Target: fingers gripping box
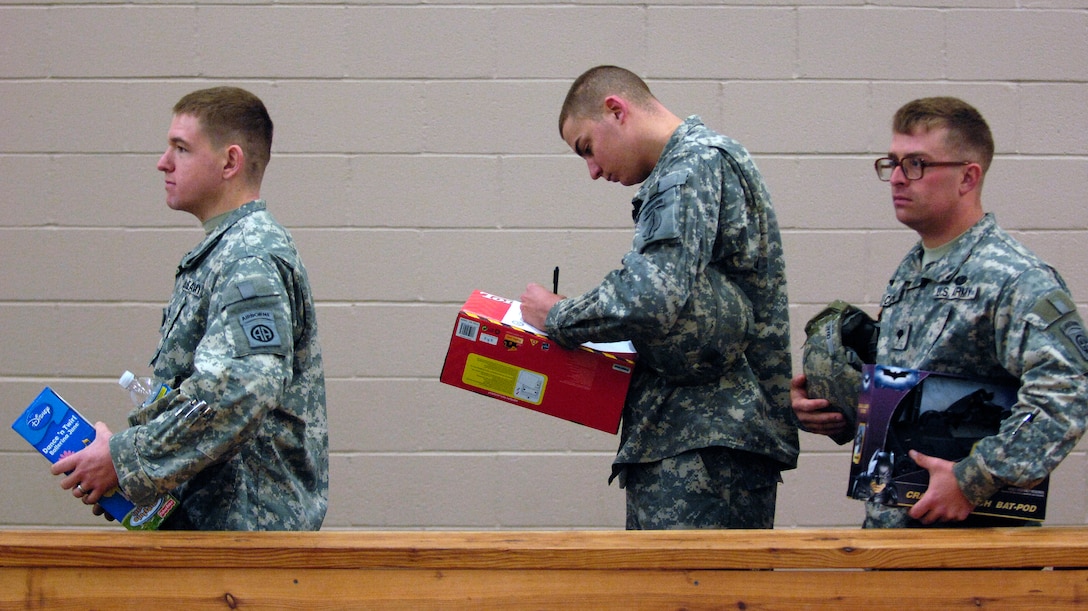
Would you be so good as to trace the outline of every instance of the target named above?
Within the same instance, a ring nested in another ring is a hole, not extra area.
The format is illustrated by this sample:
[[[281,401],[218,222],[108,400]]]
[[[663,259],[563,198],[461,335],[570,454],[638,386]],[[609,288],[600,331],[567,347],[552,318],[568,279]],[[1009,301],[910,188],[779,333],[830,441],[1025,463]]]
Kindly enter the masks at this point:
[[[92,424],[50,388],[46,386],[11,427],[52,463],[81,450],[95,440],[96,432]],[[171,495],[165,495],[152,505],[137,507],[124,496],[117,487],[97,501],[100,506],[129,530],[156,530],[176,507],[176,501]]]
[[[606,344],[587,343],[574,350],[567,350],[550,340],[544,333],[521,320],[521,303],[475,290],[458,314],[440,379],[444,383],[613,434],[618,431],[620,417],[637,355],[629,342]]]
[[[1003,421],[1009,417],[1017,396],[1017,387],[933,372],[877,365],[864,365],[857,410],[858,424],[854,442],[847,495],[860,500],[868,500],[890,506],[914,506],[928,487],[929,473],[909,458],[909,449],[954,462],[967,456],[979,440],[997,433]],[[1033,521],[1044,520],[1049,482],[1048,478],[1031,489],[1006,486],[974,510],[976,514]],[[1020,424],[1030,422],[1030,416]]]

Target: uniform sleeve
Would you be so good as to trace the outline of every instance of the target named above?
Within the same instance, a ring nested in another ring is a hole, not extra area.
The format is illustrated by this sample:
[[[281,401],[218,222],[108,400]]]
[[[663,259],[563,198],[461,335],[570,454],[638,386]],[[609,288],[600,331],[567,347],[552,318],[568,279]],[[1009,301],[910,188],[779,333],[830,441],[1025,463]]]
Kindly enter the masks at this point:
[[[639,212],[632,249],[623,257],[621,268],[610,272],[598,286],[579,296],[560,301],[549,311],[544,330],[563,346],[572,347],[587,341],[650,341],[663,338],[672,330],[692,291],[698,275],[710,264],[718,225],[722,181],[714,178],[714,171],[704,162],[684,165],[664,175],[651,187]],[[727,181],[737,182],[735,175],[729,174]]]
[[[1002,424],[998,434],[981,440],[970,455],[955,465],[955,472],[961,488],[972,503],[980,505],[1004,485],[1031,487],[1042,481],[1072,450],[1084,433],[1088,409],[1088,337],[1073,300],[1060,282],[1043,269],[1032,270],[1017,278],[998,313],[998,350],[1007,371],[1020,378],[1021,384],[1012,413]]]
[[[265,416],[280,403],[292,369],[293,340],[288,292],[275,266],[254,257],[240,259],[223,270],[212,297],[205,332],[195,349],[193,374],[163,401],[169,401],[151,421],[120,432],[111,438],[111,452],[123,491],[134,503],[145,504],[190,479],[211,464],[227,460],[257,430]]]

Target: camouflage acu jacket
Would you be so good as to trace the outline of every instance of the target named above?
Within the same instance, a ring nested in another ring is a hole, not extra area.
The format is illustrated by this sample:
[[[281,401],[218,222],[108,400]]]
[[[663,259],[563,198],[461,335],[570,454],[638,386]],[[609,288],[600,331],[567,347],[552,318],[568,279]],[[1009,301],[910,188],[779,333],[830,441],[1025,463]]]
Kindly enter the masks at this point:
[[[631,340],[641,355],[624,408],[620,447],[614,465],[656,461],[702,447],[720,446],[757,453],[777,461],[783,469],[795,467],[798,450],[797,432],[789,401],[791,365],[785,272],[778,225],[764,181],[746,150],[738,142],[710,131],[695,116],[687,118],[671,137],[656,166],[634,197],[635,234],[631,250],[622,258],[622,267],[608,274],[599,286],[584,294],[560,301],[549,313],[544,329],[561,344],[570,347],[586,341]]]
[[[877,363],[948,373],[1020,385],[1016,403],[997,435],[984,438],[954,469],[959,485],[972,504],[982,503],[1003,485],[1032,486],[1047,476],[1074,447],[1084,432],[1088,408],[1088,337],[1071,296],[1059,274],[999,227],[989,213],[958,240],[944,257],[923,268],[921,244],[916,245],[905,257],[887,286],[882,305]],[[867,526],[906,526],[906,510],[867,504]]]
[[[266,211],[264,202],[257,199],[230,213],[178,266],[173,298],[165,309],[159,348],[151,362],[157,378],[176,390],[152,404],[135,410],[129,416],[131,427],[112,436],[110,449],[123,491],[136,503],[145,503],[168,491],[180,500],[183,512],[176,522],[172,515],[170,527],[209,530],[317,530],[327,509],[328,473],[327,432],[325,384],[313,301],[307,275],[289,233]],[[192,404],[206,401],[206,408]]]

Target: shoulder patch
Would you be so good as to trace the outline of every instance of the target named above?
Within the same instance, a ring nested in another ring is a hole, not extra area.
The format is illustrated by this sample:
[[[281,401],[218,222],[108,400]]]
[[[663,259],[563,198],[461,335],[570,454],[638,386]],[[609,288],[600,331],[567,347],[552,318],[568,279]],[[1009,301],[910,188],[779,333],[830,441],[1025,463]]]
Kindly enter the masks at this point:
[[[1072,319],[1059,324],[1059,329],[1064,336],[1078,349],[1082,358],[1088,361],[1088,340],[1083,323],[1078,319]]]
[[[674,188],[685,184],[691,172],[687,169],[671,172],[660,178],[654,186],[649,199],[639,212],[638,224],[639,228],[636,237],[636,249],[640,252],[647,246],[655,242],[680,238],[679,220],[677,216],[679,212],[680,194]]]
[[[273,312],[269,310],[252,310],[240,314],[238,318],[251,349],[267,347],[280,346],[281,342]]]
[[[1088,337],[1083,322],[1077,313],[1076,305],[1066,291],[1054,290],[1039,301],[1032,310],[1031,314],[1038,317],[1046,329],[1056,324],[1057,336],[1070,344],[1079,354],[1083,360],[1088,361]]]
[[[237,284],[236,287],[242,300],[249,299],[257,295],[257,292],[252,281],[244,281]]]
[[[676,201],[664,201],[660,196],[648,208],[643,211],[640,221],[640,231],[637,237],[640,244],[639,250],[652,243],[660,241],[679,238],[680,234],[676,217],[677,211]]]
[[[273,272],[270,268],[266,274],[263,269],[248,273],[240,273],[233,277],[228,279],[221,291],[223,302],[227,304],[236,304],[250,300],[279,295],[281,291]]]
[[[1038,316],[1044,326],[1048,326],[1060,319],[1071,313],[1076,312],[1076,307],[1069,295],[1063,291],[1058,290],[1054,290],[1039,300],[1032,310],[1032,314]]]

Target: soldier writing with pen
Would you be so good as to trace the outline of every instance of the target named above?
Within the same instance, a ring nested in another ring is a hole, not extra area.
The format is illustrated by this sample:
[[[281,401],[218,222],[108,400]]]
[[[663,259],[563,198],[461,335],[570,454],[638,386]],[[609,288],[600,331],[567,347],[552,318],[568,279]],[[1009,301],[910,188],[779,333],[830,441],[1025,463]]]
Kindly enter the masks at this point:
[[[623,410],[620,443],[611,474],[626,491],[628,529],[704,528],[772,528],[780,470],[795,467],[798,450],[797,432],[789,404],[790,355],[785,274],[777,222],[763,179],[745,148],[735,141],[709,130],[697,116],[681,119],[664,107],[635,73],[613,66],[600,66],[583,73],[570,88],[559,117],[560,136],[587,164],[591,178],[641,186],[632,202],[636,236],[619,269],[608,274],[597,287],[567,299],[532,283],[521,297],[523,318],[569,349],[587,341],[631,341],[640,355]]]

